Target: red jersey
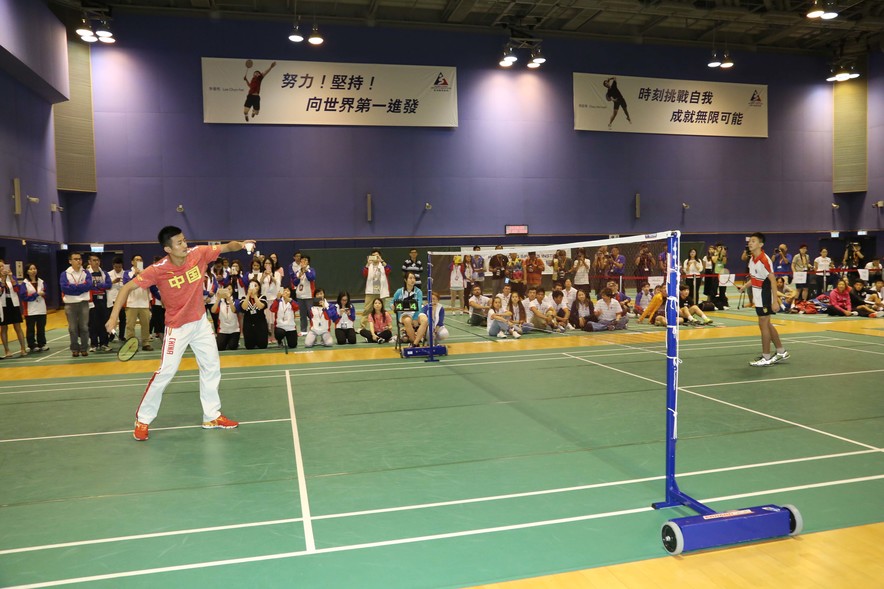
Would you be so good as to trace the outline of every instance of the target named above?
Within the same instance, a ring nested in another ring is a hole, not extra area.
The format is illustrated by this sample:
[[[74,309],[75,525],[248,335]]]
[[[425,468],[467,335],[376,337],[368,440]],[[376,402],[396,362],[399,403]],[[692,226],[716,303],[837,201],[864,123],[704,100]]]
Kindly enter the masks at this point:
[[[258,75],[248,82],[249,91],[248,92],[249,95],[258,94],[260,93],[261,85],[263,79],[263,75]]]
[[[165,309],[165,322],[168,327],[179,327],[203,318],[206,312],[204,300],[204,269],[220,255],[220,246],[214,245],[188,248],[184,265],[176,266],[168,256],[147,268],[133,279],[139,287],[144,288],[156,285],[160,293]]]

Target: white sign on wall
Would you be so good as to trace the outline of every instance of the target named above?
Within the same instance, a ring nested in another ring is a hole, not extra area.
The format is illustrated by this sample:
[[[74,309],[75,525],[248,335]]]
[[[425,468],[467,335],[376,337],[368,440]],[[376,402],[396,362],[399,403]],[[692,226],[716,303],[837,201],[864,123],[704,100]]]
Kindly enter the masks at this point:
[[[745,137],[768,137],[767,100],[767,85],[762,85],[621,76],[598,74],[573,73],[575,130],[710,136]]]
[[[204,123],[254,124],[347,125],[434,127],[458,127],[456,68],[444,66],[418,66],[209,58],[202,58]]]

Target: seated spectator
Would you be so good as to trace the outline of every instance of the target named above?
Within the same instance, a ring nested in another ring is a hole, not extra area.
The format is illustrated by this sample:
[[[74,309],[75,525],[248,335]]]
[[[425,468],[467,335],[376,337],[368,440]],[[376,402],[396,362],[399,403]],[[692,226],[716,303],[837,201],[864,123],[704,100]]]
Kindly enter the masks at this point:
[[[868,271],[868,280],[869,284],[874,284],[882,278],[882,266],[881,262],[878,258],[874,258],[864,266]]]
[[[847,287],[847,282],[843,279],[839,279],[835,288],[829,294],[829,304],[826,310],[827,314],[831,316],[844,316],[859,315],[852,308],[850,294]]]
[[[578,290],[575,301],[571,308],[569,316],[569,321],[573,328],[585,331],[592,331],[592,323],[595,318],[594,307],[592,302],[589,298],[584,290]]]
[[[428,328],[428,316],[420,312],[423,305],[423,295],[421,289],[415,287],[415,275],[410,272],[406,274],[405,285],[397,290],[394,294],[393,298],[394,304],[398,303],[409,304],[413,303],[416,311],[403,313],[399,318],[404,332],[404,336],[403,340],[410,342],[412,346],[416,346],[418,342],[422,340]]]
[[[509,302],[507,308],[510,313],[515,337],[515,333],[521,335],[532,331],[532,325],[530,322],[529,314],[522,301],[521,297],[517,291],[513,291]]]
[[[565,298],[565,303],[570,310],[576,300],[577,296],[577,290],[574,286],[570,278],[566,278],[564,282],[562,290],[563,290]]]
[[[350,303],[350,294],[346,291],[341,291],[338,296],[336,302],[329,307],[329,315],[335,325],[335,337],[338,345],[351,344],[356,344],[355,318],[356,316],[355,306]]]
[[[659,319],[662,319],[662,323],[664,327],[667,323],[665,316],[665,308],[663,305],[665,298],[663,286],[658,284],[654,289],[654,294],[647,306],[644,309],[637,323],[642,323],[645,319],[649,319],[649,322],[658,325],[662,324]]]
[[[503,307],[503,303],[501,298],[496,296],[491,299],[490,306],[487,317],[487,332],[489,336],[504,339],[510,336],[517,339],[521,336],[519,332],[514,329],[514,325],[511,319],[512,313]]]
[[[261,286],[257,278],[252,278],[249,282],[246,297],[237,303],[238,309],[243,315],[243,338],[246,349],[267,349],[269,334],[264,311],[267,307],[266,297],[261,294]]]
[[[854,313],[860,316],[874,318],[884,316],[884,313],[879,314],[873,301],[870,305],[867,294],[865,284],[861,279],[855,279],[853,288],[849,290],[851,307]]]
[[[373,343],[382,344],[393,339],[392,326],[393,321],[391,315],[384,307],[383,299],[375,297],[370,304],[370,311],[364,316],[363,323],[364,327],[359,332],[361,336],[365,338],[367,343]]]
[[[777,294],[780,304],[780,312],[785,313],[789,313],[797,296],[797,290],[790,284],[786,283],[783,277],[777,277],[776,281],[777,287]]]
[[[501,298],[502,306],[505,307],[508,305],[511,298],[512,289],[510,284],[507,283],[502,286],[501,292],[495,294],[495,298]]]
[[[448,338],[449,334],[447,327],[444,326],[445,316],[445,311],[439,301],[439,296],[437,292],[432,292],[431,297],[432,302],[433,334],[433,343],[434,345],[443,341]],[[422,314],[430,318],[430,305],[424,305],[421,310]],[[477,286],[474,288],[481,288]]]
[[[236,303],[232,295],[232,289],[229,287],[222,287],[217,290],[215,300],[211,313],[219,317],[219,326],[216,338],[217,346],[219,351],[238,349],[238,345],[240,337],[239,315]]]
[[[470,310],[470,314],[468,320],[468,324],[472,326],[487,326],[487,312],[490,308],[490,298],[482,294],[481,285],[475,284],[472,288],[472,295],[468,302]]]
[[[564,292],[560,290],[554,290],[552,294],[553,303],[552,308],[553,317],[556,322],[556,330],[560,332],[573,329],[573,327],[569,321],[570,309],[566,304],[564,298]]]
[[[690,297],[690,288],[684,284],[680,286],[680,296],[679,323],[685,322],[691,325],[707,325],[713,322],[694,302]],[[696,318],[698,315],[699,319]]]
[[[298,340],[298,330],[295,321],[295,316],[299,309],[298,303],[293,300],[291,294],[291,289],[287,287],[282,287],[281,292],[281,296],[271,304],[270,310],[274,318],[274,331],[275,339],[281,347],[284,339],[287,348],[297,348]]]
[[[542,287],[528,287],[528,312],[530,316],[530,324],[536,329],[552,331],[559,331],[557,319],[556,320],[552,302],[545,299],[545,289]]]
[[[316,343],[318,338],[320,344],[325,347],[330,347],[334,344],[331,333],[332,325],[332,321],[329,315],[328,309],[329,305],[325,299],[324,289],[318,288],[315,291],[312,306],[309,310],[309,328],[304,343],[305,347],[312,348]]]
[[[621,304],[623,314],[628,316],[632,314],[632,299],[625,294],[625,292],[619,291],[618,282],[614,281],[607,281],[606,286],[613,294],[613,298]]]
[[[653,296],[648,282],[643,282],[637,295],[635,300],[633,309],[635,314],[640,315],[642,314],[647,306],[650,302]]]
[[[626,329],[628,318],[624,313],[620,302],[614,299],[614,293],[607,287],[601,290],[601,297],[595,304],[595,310],[596,320],[592,323],[593,331]]]

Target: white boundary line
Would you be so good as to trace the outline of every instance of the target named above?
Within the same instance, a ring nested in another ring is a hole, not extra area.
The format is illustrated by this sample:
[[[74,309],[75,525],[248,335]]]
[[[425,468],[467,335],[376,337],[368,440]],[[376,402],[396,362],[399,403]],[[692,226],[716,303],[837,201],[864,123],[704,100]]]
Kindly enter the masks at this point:
[[[223,566],[285,559],[318,554],[325,554],[399,545],[520,530],[635,514],[654,511],[651,506],[547,520],[429,535],[316,549],[312,552],[305,550],[239,558],[120,572],[22,585],[10,587],[9,589],[33,589],[154,574],[219,567]],[[729,500],[826,487],[858,483],[884,479],[883,475],[878,475],[766,490],[700,500],[704,503],[711,503]]]
[[[678,387],[678,391],[686,393],[734,408],[741,410],[803,429],[876,451],[884,451],[883,449],[815,428],[769,414],[755,410],[696,392],[684,387]],[[588,359],[564,353],[564,355],[572,358],[627,375],[654,383],[660,386],[666,387],[666,383],[659,381],[640,375],[635,374],[610,366],[598,363]]]
[[[298,487],[305,539],[306,551],[311,553],[316,551],[309,500],[307,492],[306,480],[296,416],[290,374],[287,369],[285,372],[287,392],[293,438],[294,449],[297,471]]]

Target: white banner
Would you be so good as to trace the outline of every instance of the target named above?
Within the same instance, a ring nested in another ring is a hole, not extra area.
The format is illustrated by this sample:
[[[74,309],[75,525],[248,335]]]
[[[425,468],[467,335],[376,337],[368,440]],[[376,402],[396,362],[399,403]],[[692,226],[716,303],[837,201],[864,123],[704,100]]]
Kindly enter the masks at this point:
[[[458,127],[455,67],[366,64],[202,58],[204,122],[209,123],[394,126],[439,127]]]
[[[767,102],[767,86],[746,84],[573,73],[575,130],[740,137],[768,137]]]

